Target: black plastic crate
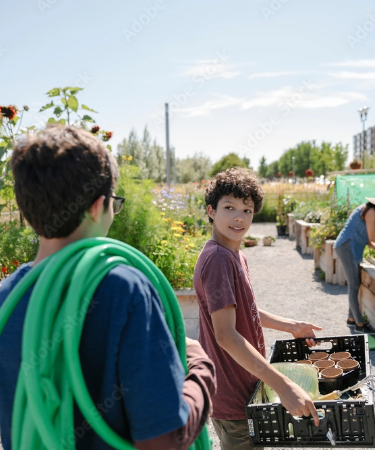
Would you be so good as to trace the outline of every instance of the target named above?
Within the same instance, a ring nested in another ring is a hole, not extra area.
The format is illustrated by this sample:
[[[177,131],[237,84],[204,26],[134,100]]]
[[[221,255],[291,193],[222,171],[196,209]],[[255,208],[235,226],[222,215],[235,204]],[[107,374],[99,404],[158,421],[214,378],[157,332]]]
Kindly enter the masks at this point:
[[[246,408],[249,427],[250,441],[251,446],[257,447],[327,447],[333,444],[326,435],[329,431],[333,434],[336,447],[375,447],[375,424],[373,392],[367,388],[362,388],[363,398],[356,400],[348,400],[314,401],[315,405],[320,414],[325,416],[320,420],[320,425],[316,428],[312,418],[295,419],[280,403],[264,403],[263,383],[259,381],[253,394],[250,399]],[[335,352],[348,351],[360,364],[360,368],[352,371],[336,381],[329,380],[330,385],[326,383],[319,384],[319,391],[331,392],[331,388],[340,390],[351,386],[371,373],[371,366],[369,354],[367,335],[342,336],[318,338],[321,343],[320,347],[310,350],[304,339],[284,340],[277,340],[272,347],[269,359],[270,363],[283,362],[292,362],[303,359],[307,359],[308,355],[317,351],[325,351],[330,354]]]

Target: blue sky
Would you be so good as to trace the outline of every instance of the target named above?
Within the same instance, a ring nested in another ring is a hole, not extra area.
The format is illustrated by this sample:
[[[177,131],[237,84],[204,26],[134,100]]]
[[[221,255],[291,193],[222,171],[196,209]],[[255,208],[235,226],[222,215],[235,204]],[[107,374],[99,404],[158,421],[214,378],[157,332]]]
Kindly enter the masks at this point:
[[[0,104],[28,105],[30,109],[24,124],[30,125],[43,120],[43,114],[37,112],[47,99],[45,93],[51,88],[77,85],[85,88],[78,97],[84,103],[100,112],[95,117],[99,125],[115,132],[111,145],[116,146],[134,126],[140,135],[145,125],[161,145],[165,143],[163,113],[164,103],[169,101],[171,112],[170,122],[171,142],[181,158],[199,151],[216,161],[223,155],[233,151],[250,158],[252,166],[257,167],[260,157],[264,155],[269,163],[301,140],[331,141],[348,144],[352,156],[352,136],[362,129],[357,109],[365,105],[370,106],[367,126],[375,126],[375,4],[370,0],[317,0],[313,1],[281,0],[192,0],[188,2],[165,0],[130,1],[108,0],[104,2],[81,0],[32,0],[21,2],[6,2],[2,0],[0,4],[2,22],[0,38]]]

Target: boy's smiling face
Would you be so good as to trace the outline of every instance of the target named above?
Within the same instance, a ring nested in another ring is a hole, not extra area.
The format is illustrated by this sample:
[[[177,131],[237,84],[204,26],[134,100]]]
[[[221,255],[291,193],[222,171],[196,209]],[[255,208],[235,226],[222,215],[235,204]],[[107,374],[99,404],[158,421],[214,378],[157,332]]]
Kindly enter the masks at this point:
[[[253,219],[254,211],[254,201],[249,197],[245,202],[243,198],[236,198],[232,195],[226,195],[219,200],[216,211],[209,204],[207,208],[208,214],[213,220],[213,239],[220,244],[229,249],[238,252],[241,246],[241,240],[249,229]]]

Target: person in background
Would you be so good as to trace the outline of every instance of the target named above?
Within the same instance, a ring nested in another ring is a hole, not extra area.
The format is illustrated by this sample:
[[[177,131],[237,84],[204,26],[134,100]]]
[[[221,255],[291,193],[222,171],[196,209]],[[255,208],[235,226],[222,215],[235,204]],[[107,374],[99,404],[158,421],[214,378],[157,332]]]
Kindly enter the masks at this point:
[[[205,198],[209,220],[213,227],[212,237],[205,245],[200,254],[195,268],[193,281],[199,304],[199,340],[203,348],[215,363],[217,374],[217,394],[212,398],[213,405],[212,422],[219,438],[222,450],[244,450],[250,448],[248,424],[245,409],[246,404],[260,379],[276,391],[283,405],[293,416],[313,416],[314,425],[319,426],[319,418],[313,402],[305,391],[275,369],[265,358],[265,346],[263,332],[263,327],[289,332],[296,338],[305,338],[308,346],[314,345],[315,330],[323,329],[313,324],[277,316],[257,308],[245,254],[240,250],[243,236],[248,232],[254,216],[262,207],[264,193],[256,176],[250,170],[242,168],[233,168],[220,173],[215,176],[206,190]]]
[[[363,320],[359,307],[358,296],[359,288],[361,283],[360,268],[364,250],[366,245],[375,249],[375,198],[366,198],[367,203],[357,207],[350,216],[335,242],[334,247],[344,269],[348,284],[349,308],[347,325],[354,327],[354,331],[358,333],[375,334],[375,329],[368,323]]]

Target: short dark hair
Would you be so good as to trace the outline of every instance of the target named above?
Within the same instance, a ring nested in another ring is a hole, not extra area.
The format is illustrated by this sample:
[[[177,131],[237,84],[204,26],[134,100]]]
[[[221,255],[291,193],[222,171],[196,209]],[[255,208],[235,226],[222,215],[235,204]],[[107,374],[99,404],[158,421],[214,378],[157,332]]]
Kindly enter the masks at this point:
[[[367,202],[364,207],[360,216],[363,220],[365,220],[365,216],[367,212],[371,209],[375,209],[375,205],[373,203],[369,202]]]
[[[264,193],[257,177],[254,172],[249,169],[237,167],[218,173],[211,181],[210,184],[207,188],[205,194],[205,201],[207,206],[210,205],[216,211],[219,200],[226,195],[232,195],[236,198],[243,198],[244,201],[250,198],[254,203],[254,214],[258,213],[262,208],[263,204]],[[211,217],[209,218],[210,223],[214,223]]]
[[[106,196],[104,207],[108,208],[110,196],[113,192],[118,175],[118,167],[115,159],[103,143],[90,133],[82,129],[71,126],[51,125],[41,133],[36,135],[29,134],[15,144],[11,160],[11,165],[14,176],[16,200],[21,211],[26,219],[38,235],[49,238],[60,238],[68,236],[81,224],[85,213],[99,196]]]

